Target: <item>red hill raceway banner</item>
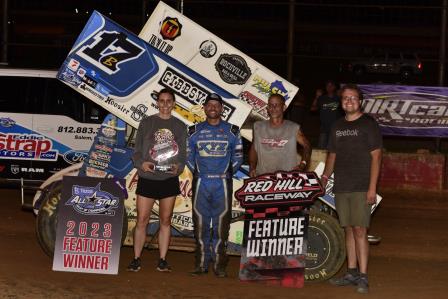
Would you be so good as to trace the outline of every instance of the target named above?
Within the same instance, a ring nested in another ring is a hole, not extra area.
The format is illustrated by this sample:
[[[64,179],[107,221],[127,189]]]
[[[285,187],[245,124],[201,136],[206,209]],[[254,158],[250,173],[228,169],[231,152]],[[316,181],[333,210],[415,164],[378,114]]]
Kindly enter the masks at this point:
[[[207,79],[209,73],[205,72],[201,75],[159,50],[146,43],[135,35],[119,25],[94,11],[57,74],[57,78],[134,127],[138,127],[140,120],[146,115],[156,114],[157,110],[156,102],[157,92],[163,88],[172,88],[176,95],[176,105],[174,109],[174,114],[188,125],[205,120],[205,115],[202,109],[202,105],[209,93],[217,93],[221,95],[224,101],[223,119],[239,126],[243,124],[250,112],[252,107],[224,89]]]
[[[363,107],[364,111],[376,119],[380,126],[381,130],[384,135],[426,137],[448,137],[448,88],[441,87],[408,86],[396,85],[360,85],[364,95],[364,100]]]
[[[280,93],[285,97],[288,105],[299,89],[292,84],[235,48],[182,14],[160,1],[139,35],[145,41],[199,73],[244,102],[249,104],[253,108],[252,115],[259,119],[267,119],[267,99],[271,93]]]
[[[245,210],[244,231],[242,247],[239,278],[243,281],[263,281],[269,284],[300,288],[304,283],[305,257],[307,253],[307,233],[309,214],[303,207],[311,205],[316,197],[323,194],[323,189],[316,174],[312,172],[284,172],[280,171],[272,174],[267,174],[244,180],[244,185],[235,192],[235,196]]]

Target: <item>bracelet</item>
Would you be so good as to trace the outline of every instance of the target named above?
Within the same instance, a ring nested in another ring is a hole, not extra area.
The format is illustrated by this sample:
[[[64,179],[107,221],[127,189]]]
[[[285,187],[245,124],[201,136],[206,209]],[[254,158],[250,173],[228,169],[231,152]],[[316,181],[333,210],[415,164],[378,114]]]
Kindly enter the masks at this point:
[[[304,164],[306,167],[307,163],[305,160],[304,161],[303,159],[300,163],[300,164]]]

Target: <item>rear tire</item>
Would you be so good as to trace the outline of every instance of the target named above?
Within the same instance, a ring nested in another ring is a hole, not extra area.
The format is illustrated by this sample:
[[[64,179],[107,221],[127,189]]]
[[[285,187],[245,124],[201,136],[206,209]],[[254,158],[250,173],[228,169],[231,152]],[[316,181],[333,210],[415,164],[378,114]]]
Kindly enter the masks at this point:
[[[344,263],[346,258],[345,239],[344,232],[335,218],[322,212],[310,211],[308,231],[308,243],[306,260],[305,277],[305,281],[323,281],[328,279],[335,275],[340,269]]]
[[[49,257],[53,258],[56,238],[56,231],[58,220],[58,207],[62,191],[62,181],[53,183],[52,187],[45,196],[45,197],[40,206],[36,222],[36,232],[37,238],[42,249]],[[126,237],[128,224],[127,219],[126,209],[124,209],[123,216],[123,223],[121,244],[123,244]]]

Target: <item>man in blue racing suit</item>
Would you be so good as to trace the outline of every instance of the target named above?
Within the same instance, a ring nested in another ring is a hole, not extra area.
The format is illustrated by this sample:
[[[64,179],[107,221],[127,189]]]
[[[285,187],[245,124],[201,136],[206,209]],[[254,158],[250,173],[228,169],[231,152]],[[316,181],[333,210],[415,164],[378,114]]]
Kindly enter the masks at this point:
[[[216,94],[210,94],[204,102],[204,109],[206,116],[206,121],[190,127],[187,151],[187,165],[193,174],[193,220],[196,243],[195,269],[191,274],[195,276],[208,273],[209,262],[214,261],[214,272],[219,277],[225,277],[227,261],[226,248],[229,233],[232,207],[232,174],[238,170],[243,160],[242,143],[238,127],[221,119],[223,104],[222,98]],[[212,227],[211,232],[210,223]]]

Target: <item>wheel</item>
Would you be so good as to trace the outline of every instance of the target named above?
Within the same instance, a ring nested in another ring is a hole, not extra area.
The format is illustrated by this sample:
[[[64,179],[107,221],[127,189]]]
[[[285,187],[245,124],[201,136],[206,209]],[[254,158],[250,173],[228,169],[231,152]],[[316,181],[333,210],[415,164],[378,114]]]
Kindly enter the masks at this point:
[[[58,205],[61,198],[62,186],[62,181],[53,183],[52,187],[45,196],[39,209],[36,222],[36,232],[37,238],[42,249],[49,257],[53,257],[56,238],[56,231],[58,219],[57,220],[58,210]],[[127,227],[128,227],[126,210],[124,210],[123,217],[123,223],[121,244],[123,244],[127,233]]]
[[[52,184],[52,187],[45,196],[39,208],[36,223],[36,230],[37,238],[41,247],[46,254],[51,257],[53,256],[55,244],[56,236],[57,219],[58,209],[58,204],[60,200],[62,188],[62,182],[56,182]]]
[[[345,241],[344,233],[337,220],[333,217],[322,212],[310,211],[308,231],[308,241],[306,261],[305,276],[305,281],[323,281],[328,279],[335,275],[341,268],[346,258]]]

